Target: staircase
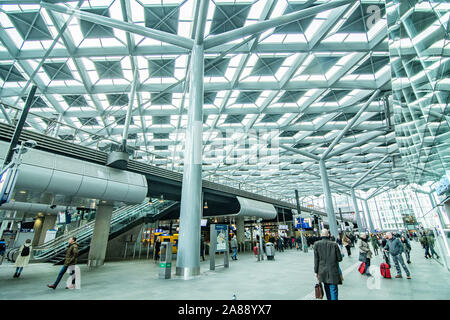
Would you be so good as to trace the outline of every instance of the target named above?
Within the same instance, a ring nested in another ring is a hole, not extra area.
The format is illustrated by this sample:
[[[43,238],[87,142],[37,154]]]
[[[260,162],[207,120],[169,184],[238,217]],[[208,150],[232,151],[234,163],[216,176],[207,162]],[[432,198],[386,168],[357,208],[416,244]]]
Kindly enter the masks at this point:
[[[122,207],[116,210],[112,213],[109,238],[110,240],[142,223],[150,223],[162,218],[172,209],[180,204],[179,202],[166,200],[162,202],[156,201],[151,204],[147,201],[137,205],[131,205]],[[68,240],[73,236],[77,237],[77,242],[79,246],[79,255],[88,252],[93,234],[95,224],[95,220],[77,228],[66,234],[48,242],[32,250],[35,262],[50,262],[55,264],[59,264],[63,263],[68,245]]]

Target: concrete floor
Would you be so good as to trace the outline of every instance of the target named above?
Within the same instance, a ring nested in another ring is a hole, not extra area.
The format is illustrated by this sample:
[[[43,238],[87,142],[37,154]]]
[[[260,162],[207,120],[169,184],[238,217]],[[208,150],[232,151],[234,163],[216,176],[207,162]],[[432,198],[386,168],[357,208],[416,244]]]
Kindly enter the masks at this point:
[[[46,285],[54,282],[60,267],[49,264],[30,264],[23,272],[19,279],[12,278],[15,269],[12,263],[4,262],[0,267],[0,300],[22,299],[33,300],[58,299],[66,300],[73,299],[90,300],[94,299],[111,300],[115,299],[188,300],[231,300],[234,293],[238,300],[312,300],[315,281],[313,270],[313,252],[303,253],[294,249],[276,254],[274,261],[263,261],[257,262],[252,253],[240,254],[237,261],[230,261],[230,269],[225,269],[220,267],[213,271],[209,271],[209,261],[201,262],[201,276],[187,281],[175,278],[168,280],[159,280],[157,265],[146,259],[117,262],[108,262],[103,266],[94,270],[88,270],[86,265],[80,265],[82,278],[80,290],[65,290],[66,274],[56,290],[48,289]],[[339,287],[339,299],[344,300],[362,300],[379,299],[412,300],[420,299],[433,300],[450,299],[450,273],[434,260],[426,260],[423,255],[423,250],[418,243],[413,243],[412,264],[408,265],[413,279],[379,279],[378,284],[359,274],[357,270],[358,262],[358,250],[354,249],[350,259],[346,256],[341,264],[341,268],[344,274],[344,284]],[[374,258],[372,263],[376,269],[375,275],[379,275],[380,254]],[[221,264],[223,256],[216,256],[216,263]],[[395,266],[390,272],[395,276]]]

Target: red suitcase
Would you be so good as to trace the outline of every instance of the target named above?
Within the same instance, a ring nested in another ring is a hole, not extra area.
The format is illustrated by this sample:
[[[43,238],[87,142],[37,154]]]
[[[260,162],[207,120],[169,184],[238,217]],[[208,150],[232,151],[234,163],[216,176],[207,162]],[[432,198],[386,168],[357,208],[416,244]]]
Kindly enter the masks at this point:
[[[390,269],[389,265],[386,263],[382,263],[380,266],[380,271],[383,278],[387,278],[389,279],[391,278]]]
[[[360,274],[363,274],[365,270],[365,264],[366,266],[365,262],[362,262],[358,268],[358,272],[359,270]]]

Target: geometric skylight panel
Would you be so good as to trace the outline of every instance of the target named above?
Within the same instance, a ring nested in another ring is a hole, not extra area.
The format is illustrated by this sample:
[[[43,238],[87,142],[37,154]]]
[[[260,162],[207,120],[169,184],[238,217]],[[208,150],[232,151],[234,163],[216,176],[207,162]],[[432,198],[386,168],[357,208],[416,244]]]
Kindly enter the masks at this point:
[[[151,103],[154,105],[171,105],[172,103],[172,93],[152,93],[151,96]]]
[[[204,104],[214,104],[215,99],[217,95],[217,92],[204,92]]]
[[[110,106],[123,106],[128,104],[129,103],[129,99],[128,94],[107,94],[106,97],[108,101]]]
[[[314,16],[310,17],[307,17],[303,19],[277,27],[274,32],[274,34],[303,34],[314,19],[316,17]],[[300,10],[304,8],[304,4],[288,4],[283,14],[284,15]]]
[[[3,81],[7,82],[11,82],[26,81],[26,80],[22,75],[21,73],[14,65],[10,64],[0,64],[0,77]]]
[[[121,66],[121,62],[119,61],[94,61],[94,64],[98,74],[99,79],[120,79],[124,78],[123,72]]]
[[[93,23],[85,20],[79,20],[81,30],[84,38],[89,38],[87,39],[96,38],[109,38],[114,37],[114,33],[112,28]],[[103,8],[82,9],[82,11],[103,16],[106,17],[110,17],[109,11],[107,7]]]
[[[40,96],[34,96],[30,107],[33,108],[48,108],[48,106]],[[22,99],[22,101],[26,102],[27,98],[27,96],[24,96],[20,99]]]
[[[305,75],[323,75],[336,64],[340,57],[321,57],[315,56],[314,58],[303,71],[302,74]]]
[[[305,91],[295,90],[291,91],[285,91],[283,95],[278,99],[277,103],[295,103],[307,92]]]
[[[245,117],[245,115],[241,114],[242,115],[237,114],[239,115],[227,115],[227,116],[224,122],[226,124],[232,124],[241,123],[241,122]]]
[[[148,60],[149,69],[149,73],[150,77],[174,77],[175,65],[175,59],[160,59],[158,60],[154,59],[150,59],[152,60]]]
[[[204,63],[205,67],[204,74],[206,76],[215,76],[224,77],[227,69],[230,62],[230,59],[226,58],[225,59],[221,58],[216,61],[216,58],[207,58]]]
[[[178,29],[179,7],[177,6],[144,6],[145,16],[145,25],[146,27],[170,33],[174,34],[178,34]]]
[[[64,95],[62,96],[66,103],[71,107],[84,107],[89,105],[83,95]]]
[[[22,37],[24,41],[29,40],[35,40],[39,41],[44,40],[52,40],[53,38],[45,22],[38,11],[33,12],[8,13],[8,16],[15,27],[17,31]]]
[[[253,68],[251,73],[250,76],[271,76],[275,75],[275,74],[283,63],[284,59],[286,58],[259,58],[256,64]]]
[[[74,78],[68,66],[64,63],[43,63],[42,67],[50,79],[55,80],[73,80]]]
[[[251,7],[251,5],[241,4],[231,4],[223,5],[221,4],[216,6],[214,13],[210,34],[215,35],[222,33],[242,27],[245,23]]]
[[[257,102],[256,101],[261,94],[261,92],[259,91],[241,91],[238,96],[235,102],[237,104],[241,103],[244,104],[254,104]]]
[[[152,123],[155,125],[159,125],[170,124],[170,116],[152,116]]]
[[[346,90],[330,90],[330,92],[320,99],[320,102],[339,102],[339,101],[350,93],[350,91]]]

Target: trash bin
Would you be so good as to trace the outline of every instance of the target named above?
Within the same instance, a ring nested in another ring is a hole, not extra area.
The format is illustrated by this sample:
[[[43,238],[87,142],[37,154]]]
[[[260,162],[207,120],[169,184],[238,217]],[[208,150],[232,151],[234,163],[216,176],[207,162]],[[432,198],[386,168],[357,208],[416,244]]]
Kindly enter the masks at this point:
[[[168,242],[162,242],[161,244],[160,251],[159,278],[162,279],[170,279],[171,277],[172,254],[172,243]]]
[[[265,248],[266,246],[266,253],[268,260],[274,260],[275,251],[274,244],[270,242],[267,242]]]

